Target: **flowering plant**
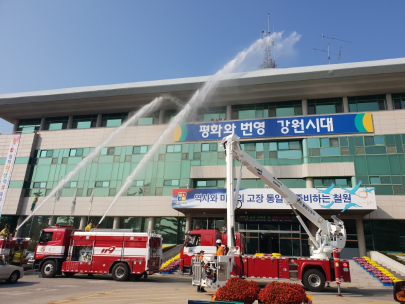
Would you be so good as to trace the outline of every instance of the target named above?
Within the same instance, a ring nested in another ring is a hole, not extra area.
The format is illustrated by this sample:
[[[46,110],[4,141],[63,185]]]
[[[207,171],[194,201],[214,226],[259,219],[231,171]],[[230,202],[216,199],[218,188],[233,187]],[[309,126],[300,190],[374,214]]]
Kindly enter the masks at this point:
[[[256,282],[252,281],[244,280],[240,278],[230,278],[225,285],[219,288],[215,294],[215,301],[228,301],[243,302],[246,304],[250,304],[254,302],[257,298],[260,290],[260,286]]]
[[[299,304],[307,302],[307,297],[304,289],[298,284],[294,284],[277,282],[273,282],[268,284],[264,289],[260,291],[259,295],[259,299],[262,303],[267,304]]]

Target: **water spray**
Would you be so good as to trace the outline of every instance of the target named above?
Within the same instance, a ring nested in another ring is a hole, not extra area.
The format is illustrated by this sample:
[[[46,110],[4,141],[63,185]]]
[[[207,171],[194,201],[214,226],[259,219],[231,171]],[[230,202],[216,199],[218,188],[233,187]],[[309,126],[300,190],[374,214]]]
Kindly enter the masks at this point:
[[[238,54],[234,59],[229,62],[220,70],[217,73],[210,77],[208,81],[204,84],[202,88],[197,91],[183,108],[172,120],[169,125],[149,151],[145,155],[133,171],[127,178],[118,192],[110,205],[100,220],[96,228],[100,225],[112,207],[118,199],[131,185],[134,178],[143,168],[149,160],[153,157],[163,140],[169,135],[173,133],[176,127],[191,111],[197,107],[201,107],[202,103],[206,101],[208,96],[212,94],[222,81],[227,79],[226,75],[230,73],[243,62],[247,55],[261,48],[264,44],[268,43],[269,37],[265,37],[255,42],[248,48]]]
[[[158,97],[148,104],[144,106],[130,117],[118,128],[113,132],[98,146],[85,157],[82,161],[77,164],[75,168],[64,177],[51,192],[35,209],[16,229],[13,234],[21,228],[42,206],[74,176],[76,174],[96,156],[98,155],[102,148],[103,148],[113,139],[128,127],[140,118],[145,115],[153,111],[160,105],[163,100],[168,98],[168,96],[161,96],[163,97]]]

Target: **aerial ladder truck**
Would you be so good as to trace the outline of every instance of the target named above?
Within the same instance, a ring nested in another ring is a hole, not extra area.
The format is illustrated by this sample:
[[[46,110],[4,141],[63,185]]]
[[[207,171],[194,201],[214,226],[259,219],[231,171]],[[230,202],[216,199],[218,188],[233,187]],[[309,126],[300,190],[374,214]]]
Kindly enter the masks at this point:
[[[227,187],[227,217],[228,251],[225,256],[206,255],[201,262],[194,258],[193,263],[193,285],[216,288],[224,285],[229,278],[234,276],[243,277],[274,279],[281,279],[300,280],[309,291],[321,291],[325,286],[326,282],[337,282],[340,294],[340,282],[351,282],[348,261],[339,259],[339,252],[345,247],[346,239],[346,231],[343,221],[332,215],[333,222],[327,221],[254,159],[241,149],[239,136],[232,134],[223,139],[221,144],[224,148],[226,153]],[[269,257],[243,256],[235,245],[235,211],[238,200],[243,165],[252,173],[281,195],[286,203],[292,210],[309,237],[312,243],[310,250],[311,254],[310,258],[294,257]],[[301,217],[300,213],[319,228],[314,237]],[[241,163],[240,170],[235,189],[234,186],[234,159]]]

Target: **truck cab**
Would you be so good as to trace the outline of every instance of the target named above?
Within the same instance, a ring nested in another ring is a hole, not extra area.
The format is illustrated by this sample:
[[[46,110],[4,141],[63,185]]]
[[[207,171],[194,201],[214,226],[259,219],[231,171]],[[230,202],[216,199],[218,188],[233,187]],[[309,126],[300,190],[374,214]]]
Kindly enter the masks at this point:
[[[71,238],[75,229],[71,226],[56,225],[51,227],[43,229],[41,232],[39,240],[35,250],[35,260],[33,268],[37,270],[41,270],[42,275],[45,277],[52,277],[61,272],[62,263],[66,260]]]
[[[198,254],[203,250],[205,255],[214,255],[217,250],[216,246],[216,242],[219,238],[222,242],[222,246],[227,246],[227,234],[222,232],[217,229],[212,229],[202,230],[198,229],[196,230],[192,230],[186,233],[185,241],[182,249],[180,255],[181,262],[180,264],[180,268],[183,272],[191,266],[193,257]],[[239,252],[243,253],[244,249],[243,242],[244,244],[244,239],[243,235],[239,233],[235,233],[235,241],[236,247]]]

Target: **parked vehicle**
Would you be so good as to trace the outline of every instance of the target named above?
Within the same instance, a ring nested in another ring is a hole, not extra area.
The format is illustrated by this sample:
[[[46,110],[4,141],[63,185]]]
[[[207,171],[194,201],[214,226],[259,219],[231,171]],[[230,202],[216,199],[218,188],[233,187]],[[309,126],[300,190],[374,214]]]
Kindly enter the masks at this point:
[[[31,270],[33,269],[33,265],[35,261],[35,253],[33,252],[29,252],[26,257],[27,262],[25,270]]]
[[[0,261],[0,280],[5,280],[9,283],[13,284],[17,282],[18,280],[24,276],[24,271],[23,267],[5,264],[3,260],[1,258]]]

